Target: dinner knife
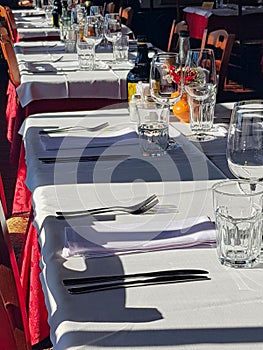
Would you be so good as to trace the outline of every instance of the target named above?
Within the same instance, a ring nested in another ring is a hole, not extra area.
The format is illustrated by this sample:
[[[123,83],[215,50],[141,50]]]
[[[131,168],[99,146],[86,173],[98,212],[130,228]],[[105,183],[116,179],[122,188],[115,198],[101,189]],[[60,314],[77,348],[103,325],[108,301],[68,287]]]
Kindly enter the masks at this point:
[[[194,275],[200,275],[202,274],[207,275],[208,271],[200,269],[179,269],[175,270],[171,270],[155,271],[150,272],[140,273],[121,275],[115,275],[101,276],[91,277],[69,278],[63,280],[63,283],[65,286],[78,285],[103,282],[108,281],[114,281],[119,280],[123,282],[125,280],[139,278],[146,278],[167,276],[171,276]]]
[[[185,274],[187,275],[182,275],[162,276],[145,279],[137,279],[130,281],[115,281],[99,283],[95,283],[91,285],[80,287],[72,287],[67,289],[70,294],[80,294],[94,292],[103,291],[113,289],[125,288],[130,287],[138,287],[142,286],[151,285],[171,283],[178,283],[196,281],[210,280],[209,276],[203,275],[189,275]]]
[[[47,164],[60,163],[79,162],[87,162],[106,161],[110,161],[126,159],[130,156],[128,155],[102,155],[100,156],[83,156],[77,157],[73,156],[67,157],[42,157],[38,158],[42,163]]]

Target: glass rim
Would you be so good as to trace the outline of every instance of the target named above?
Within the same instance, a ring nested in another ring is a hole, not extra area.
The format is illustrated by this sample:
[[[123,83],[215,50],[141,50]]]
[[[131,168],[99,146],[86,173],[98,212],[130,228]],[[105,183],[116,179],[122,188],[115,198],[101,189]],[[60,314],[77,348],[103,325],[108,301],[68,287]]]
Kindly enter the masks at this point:
[[[251,100],[246,100],[238,101],[234,103],[233,110],[236,107],[241,106],[248,105],[248,106],[253,104],[257,104],[261,105],[261,103],[263,108],[263,99],[253,99]]]
[[[263,183],[259,182],[252,182],[248,180],[242,179],[227,179],[229,180],[225,180],[218,182],[212,186],[212,189],[213,193],[222,194],[225,196],[229,196],[234,197],[234,196],[241,197],[254,197],[259,195],[263,195]],[[243,185],[241,184],[250,185],[258,185],[262,188],[258,191],[252,191],[248,193],[236,193],[230,192],[227,188],[223,191],[223,187],[229,185],[235,185],[233,184],[238,184]]]

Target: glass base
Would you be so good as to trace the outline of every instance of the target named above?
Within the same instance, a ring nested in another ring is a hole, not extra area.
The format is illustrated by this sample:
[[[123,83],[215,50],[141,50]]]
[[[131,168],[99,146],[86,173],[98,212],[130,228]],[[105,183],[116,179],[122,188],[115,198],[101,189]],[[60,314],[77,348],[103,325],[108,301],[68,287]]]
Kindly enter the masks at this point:
[[[190,141],[197,142],[205,142],[210,141],[216,139],[216,136],[206,133],[194,133],[196,134],[188,135],[187,137]]]

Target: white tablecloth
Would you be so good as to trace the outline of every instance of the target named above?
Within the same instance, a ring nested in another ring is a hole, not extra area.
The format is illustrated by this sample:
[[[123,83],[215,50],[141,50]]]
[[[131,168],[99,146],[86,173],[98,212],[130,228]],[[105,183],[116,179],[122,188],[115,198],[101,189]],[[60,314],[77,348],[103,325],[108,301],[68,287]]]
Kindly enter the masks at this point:
[[[92,225],[88,218],[58,222],[53,216],[55,211],[60,208],[67,209],[78,203],[89,206],[100,206],[105,204],[118,202],[129,204],[131,196],[134,201],[142,199],[146,194],[156,193],[161,201],[161,205],[177,205],[179,213],[158,214],[163,222],[193,215],[210,215],[213,219],[212,201],[210,188],[213,182],[195,182],[114,184],[110,186],[104,184],[47,186],[37,188],[33,195],[37,226],[42,227],[39,239],[42,256],[41,265],[43,269],[41,276],[49,314],[49,321],[51,328],[51,339],[54,345],[54,350],[85,349],[92,347],[99,349],[133,349],[138,346],[142,349],[156,348],[200,350],[228,349],[249,350],[262,348],[263,277],[261,267],[250,270],[235,270],[221,266],[217,259],[215,249],[187,249],[127,255],[95,259],[74,258],[64,259],[61,254],[64,243],[64,226]],[[201,268],[209,271],[210,281],[195,282],[114,290],[80,295],[69,295],[62,283],[63,278],[164,270],[180,268]],[[133,216],[118,216],[121,225],[150,220],[152,216],[148,214],[138,220]],[[112,221],[104,221],[109,229]]]
[[[35,224],[38,229],[42,257],[41,264],[42,269],[41,278],[49,315],[50,334],[55,350],[84,349],[95,347],[97,349],[133,349],[137,346],[144,350],[155,347],[156,349],[223,350],[242,350],[261,349],[263,340],[263,287],[263,276],[260,266],[251,270],[236,270],[221,266],[217,259],[215,249],[211,248],[178,249],[90,259],[79,257],[63,258],[61,254],[64,246],[65,227],[90,226],[97,225],[94,219],[87,216],[65,220],[57,220],[54,216],[56,211],[89,208],[113,205],[131,205],[154,193],[158,196],[160,202],[154,212],[139,216],[128,215],[104,216],[100,224],[106,226],[108,231],[113,230],[112,222],[125,228],[125,225],[146,225],[156,219],[165,226],[171,221],[192,217],[208,216],[214,221],[211,187],[217,180],[187,181],[166,181],[150,182],[142,180],[140,171],[136,180],[122,183],[111,183],[111,178],[105,182],[89,183],[88,174],[89,165],[85,166],[81,174],[86,181],[82,184],[79,177],[70,176],[79,165],[59,164],[56,172],[53,166],[41,164],[38,159],[39,155],[48,155],[41,147],[39,133],[43,128],[67,125],[95,125],[107,119],[111,126],[126,125],[129,117],[126,109],[102,111],[39,115],[28,117],[23,126],[28,171],[27,184],[33,193],[33,203],[35,214]],[[70,295],[62,283],[63,278],[131,273],[181,268],[198,268],[207,270],[212,280],[185,283],[112,290],[101,292],[78,295]],[[106,173],[113,174],[105,162],[101,161],[96,164]],[[187,147],[188,157],[194,156],[200,159],[200,152]],[[159,157],[160,172],[165,165],[165,158]],[[187,125],[175,123],[173,127],[180,126],[186,131]],[[57,181],[59,174],[64,178],[65,182]],[[176,131],[178,141],[183,137]],[[221,106],[222,111],[228,110],[226,106]],[[178,152],[178,165],[181,160]],[[137,173],[135,167],[131,172]]]
[[[170,127],[170,136],[175,138],[180,147],[171,150],[163,157],[143,157],[140,150],[139,144],[116,144],[110,147],[89,148],[79,147],[70,149],[66,137],[61,148],[45,152],[39,131],[52,127],[76,125],[87,126],[97,125],[105,121],[109,121],[109,129],[116,130],[126,130],[127,126],[136,130],[136,123],[131,123],[127,108],[121,109],[109,109],[93,111],[41,114],[28,117],[25,121],[22,130],[24,137],[27,153],[27,185],[31,191],[42,185],[55,184],[95,182],[122,182],[137,181],[137,177],[143,181],[155,181],[194,180],[220,179],[225,176],[219,169],[210,162],[203,152],[196,147],[184,137],[180,133],[177,129],[181,127],[181,123],[172,123]],[[127,160],[119,159],[96,163],[92,162],[72,162],[60,164],[42,164],[37,158],[42,157],[77,157],[92,156],[127,155]],[[78,136],[84,138],[94,137],[105,131],[95,133],[89,132],[68,133],[70,137]],[[56,137],[60,139],[68,134],[54,134],[50,137]],[[188,124],[187,135],[190,132]]]
[[[193,13],[198,14],[205,17],[210,17],[211,15],[220,16],[238,16],[238,6],[235,4],[227,4],[222,8],[218,8],[210,10],[206,10],[200,7],[187,7],[183,9],[184,12],[189,13]],[[262,13],[263,11],[263,7],[261,6],[243,6],[242,9],[242,15],[246,15],[258,13]]]
[[[85,71],[79,69],[77,54],[68,54],[57,49],[61,46],[51,48],[47,45],[45,48],[43,45],[43,53],[33,54],[17,54],[18,61],[21,74],[21,85],[17,88],[17,92],[22,108],[33,101],[45,99],[85,98],[97,98],[125,100],[127,97],[127,86],[126,77],[133,64],[128,62],[121,65],[107,62],[113,59],[112,53],[97,53],[96,58],[98,61],[98,68],[92,71]],[[23,47],[24,50],[29,48]],[[16,48],[20,47],[17,44]]]

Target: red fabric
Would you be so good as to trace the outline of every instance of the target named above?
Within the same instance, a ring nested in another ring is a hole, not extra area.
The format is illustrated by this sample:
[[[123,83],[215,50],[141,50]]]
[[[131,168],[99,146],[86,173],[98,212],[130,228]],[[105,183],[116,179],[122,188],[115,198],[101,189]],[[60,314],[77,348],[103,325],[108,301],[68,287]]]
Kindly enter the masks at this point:
[[[208,18],[205,17],[201,15],[193,13],[186,13],[186,21],[188,25],[190,34],[190,37],[196,39],[202,39],[204,29],[206,29],[208,25]]]
[[[8,95],[7,102],[6,112],[7,128],[7,138],[11,143],[13,139],[13,133],[15,121],[17,114],[18,106],[17,99],[16,90],[13,84],[9,81],[8,85],[7,94]]]
[[[17,43],[19,42],[19,37],[18,32],[16,28],[13,29],[14,42]]]
[[[10,132],[12,142],[11,149],[11,156],[12,164],[18,164],[18,170],[13,205],[13,213],[29,212],[32,208],[31,197],[31,193],[25,185],[26,174],[25,151],[21,136],[17,133],[26,116],[35,113],[42,112],[61,111],[88,110],[102,108],[111,104],[122,103],[118,100],[90,99],[62,99],[60,100],[46,100],[36,101],[23,108],[19,105],[16,111],[15,123],[12,123],[11,134]],[[32,216],[31,218],[21,261],[21,269],[20,274],[28,312],[30,336],[32,345],[36,344],[46,338],[49,334],[49,326],[47,320],[48,315],[45,304],[44,297],[39,276],[40,271],[39,262],[41,257],[37,237],[37,232],[35,228],[32,224]]]
[[[22,143],[20,152],[20,156],[18,169],[17,174],[16,183],[13,202],[13,209],[12,207],[13,214],[21,213],[26,212],[30,212],[32,207],[31,198],[31,193],[25,184],[26,174],[25,151],[23,143]]]
[[[0,175],[0,198],[2,206],[4,213],[5,216],[7,216],[7,207],[5,193],[3,184],[2,179],[1,172]]]
[[[41,256],[40,255],[40,251],[38,243],[38,234],[36,228],[32,225],[33,217],[33,213],[31,211],[25,244],[21,258],[20,267],[20,278],[26,302],[29,322],[29,328],[31,339],[31,344],[33,345],[43,340],[49,336],[50,330],[47,320],[48,316],[43,293],[39,276],[40,272],[41,272],[39,264]]]

